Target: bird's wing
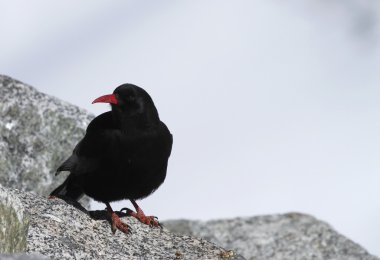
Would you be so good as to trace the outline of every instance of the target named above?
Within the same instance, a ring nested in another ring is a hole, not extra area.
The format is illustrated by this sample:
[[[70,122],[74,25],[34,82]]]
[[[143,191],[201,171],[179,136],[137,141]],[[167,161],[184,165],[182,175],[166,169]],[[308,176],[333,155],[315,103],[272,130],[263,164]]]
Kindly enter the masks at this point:
[[[83,138],[76,146],[73,151],[72,155],[61,164],[57,169],[55,175],[57,175],[62,171],[69,171],[71,172],[77,163],[78,161],[77,151],[80,149],[80,146],[83,140]]]
[[[56,175],[61,171],[69,171],[76,174],[79,174],[90,171],[97,167],[99,160],[105,153],[109,145],[115,142],[115,136],[119,136],[117,135],[118,130],[114,127],[111,113],[107,112],[96,117],[89,125],[87,129],[86,133],[84,137],[76,146],[73,151],[73,153],[57,170]]]

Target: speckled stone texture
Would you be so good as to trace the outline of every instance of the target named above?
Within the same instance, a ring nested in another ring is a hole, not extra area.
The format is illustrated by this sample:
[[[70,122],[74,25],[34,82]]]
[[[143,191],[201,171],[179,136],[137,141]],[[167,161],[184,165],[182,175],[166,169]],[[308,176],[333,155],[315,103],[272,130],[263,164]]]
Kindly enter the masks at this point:
[[[307,260],[311,259],[316,260],[374,260],[378,258],[370,254],[360,246],[336,232],[331,226],[308,215],[296,213],[291,213],[280,215],[273,215],[210,221],[206,222],[182,220],[165,221],[164,225],[172,232],[200,237],[227,248],[231,248],[248,259],[257,260],[300,260],[302,259]]]
[[[33,194],[4,188],[0,186],[0,191],[7,193],[19,199],[23,207],[22,213],[29,218],[29,226],[26,241],[26,253],[34,253],[54,259],[223,259],[244,259],[236,254],[203,239],[194,238],[190,236],[176,235],[165,229],[152,228],[139,222],[130,216],[121,218],[131,227],[132,231],[128,236],[118,230],[114,236],[111,231],[110,224],[106,219],[106,211],[99,211],[95,212],[99,220],[95,220],[85,213],[59,199],[50,200]]]
[[[0,177],[0,183],[7,187],[11,187],[45,196],[49,194],[66,176],[65,173],[55,177],[54,173],[57,168],[71,153],[76,144],[83,136],[88,123],[92,120],[93,116],[84,110],[55,98],[39,92],[30,86],[6,76],[0,75]],[[89,206],[87,198],[84,205]]]

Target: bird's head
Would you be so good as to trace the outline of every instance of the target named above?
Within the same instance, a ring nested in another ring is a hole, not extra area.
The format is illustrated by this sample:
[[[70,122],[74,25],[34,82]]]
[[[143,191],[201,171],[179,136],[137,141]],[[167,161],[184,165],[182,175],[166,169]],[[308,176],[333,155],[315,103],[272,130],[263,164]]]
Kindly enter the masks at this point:
[[[149,94],[143,89],[135,85],[131,84],[123,84],[116,88],[113,92],[113,94],[104,95],[94,100],[92,103],[110,103],[111,105],[113,114],[120,120],[125,119],[130,119],[134,118],[136,119],[145,121],[145,123],[152,123],[155,121],[159,121],[158,113],[152,100]]]

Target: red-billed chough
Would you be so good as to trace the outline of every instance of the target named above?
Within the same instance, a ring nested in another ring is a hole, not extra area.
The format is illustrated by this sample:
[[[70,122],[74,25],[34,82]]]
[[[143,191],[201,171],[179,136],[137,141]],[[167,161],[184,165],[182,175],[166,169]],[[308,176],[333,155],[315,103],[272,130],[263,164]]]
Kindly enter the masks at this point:
[[[84,194],[106,204],[111,220],[113,233],[117,228],[126,233],[128,232],[128,225],[122,222],[116,213],[112,209],[109,202],[125,199],[130,199],[137,212],[127,209],[128,214],[137,218],[145,224],[156,226],[160,225],[154,216],[146,216],[134,200],[145,198],[156,190],[165,180],[168,161],[172,146],[172,136],[165,124],[161,122],[156,108],[149,94],[140,87],[130,84],[123,84],[115,89],[113,94],[102,96],[94,100],[93,103],[102,102],[111,104],[112,110],[98,116],[88,125],[85,136],[76,146],[72,154],[57,170],[57,174],[61,171],[70,171],[69,175],[65,181],[51,193],[51,196],[58,197],[68,200],[77,201]]]

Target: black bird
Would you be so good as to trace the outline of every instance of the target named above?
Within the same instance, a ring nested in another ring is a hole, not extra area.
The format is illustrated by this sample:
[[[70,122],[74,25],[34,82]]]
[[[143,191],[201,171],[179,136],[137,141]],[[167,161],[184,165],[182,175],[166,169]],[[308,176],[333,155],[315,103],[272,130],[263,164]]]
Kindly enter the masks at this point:
[[[87,128],[85,136],[76,146],[72,154],[57,170],[57,174],[62,171],[70,171],[69,177],[49,195],[71,201],[77,201],[85,194],[100,202],[105,203],[112,222],[112,231],[115,232],[117,228],[127,234],[129,226],[122,222],[118,216],[112,209],[109,202],[125,199],[129,199],[135,207],[136,212],[126,209],[128,214],[135,217],[145,224],[156,226],[160,225],[156,218],[152,216],[146,216],[135,200],[146,197],[155,191],[164,181],[166,176],[168,160],[172,147],[172,136],[166,125],[160,120],[157,110],[149,94],[141,88],[132,84],[123,84],[115,89],[113,94],[105,95],[95,99],[92,103],[102,102],[111,104],[111,111],[101,114],[91,121]]]

